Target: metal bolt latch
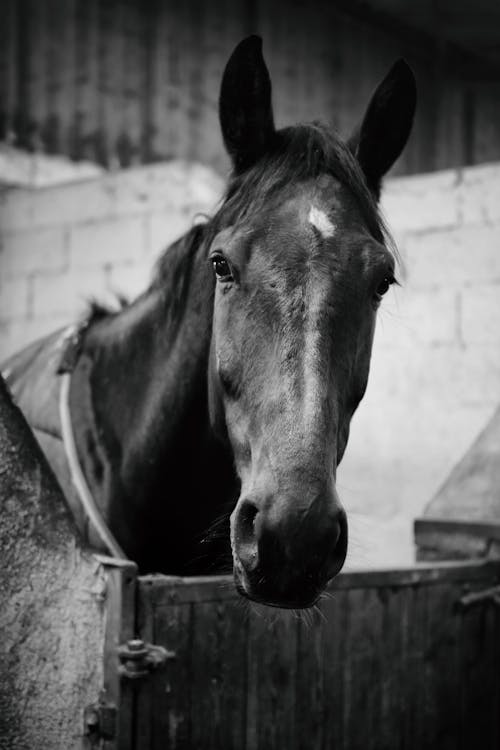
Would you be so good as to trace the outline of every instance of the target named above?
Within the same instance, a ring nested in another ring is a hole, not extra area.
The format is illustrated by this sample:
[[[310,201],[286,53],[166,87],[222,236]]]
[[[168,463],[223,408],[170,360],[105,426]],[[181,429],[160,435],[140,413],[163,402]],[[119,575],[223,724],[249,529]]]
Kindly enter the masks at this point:
[[[121,663],[119,669],[121,675],[129,679],[137,679],[145,677],[153,671],[161,667],[169,660],[176,658],[175,652],[169,651],[162,646],[146,643],[139,639],[133,639],[118,647],[118,655]]]
[[[462,609],[466,609],[476,605],[489,603],[500,607],[500,585],[499,585],[478,592],[466,593],[458,600],[458,606]]]
[[[84,735],[90,742],[92,746],[102,739],[107,740],[112,740],[115,736],[117,711],[115,706],[106,702],[101,695],[98,702],[87,706],[84,710]]]

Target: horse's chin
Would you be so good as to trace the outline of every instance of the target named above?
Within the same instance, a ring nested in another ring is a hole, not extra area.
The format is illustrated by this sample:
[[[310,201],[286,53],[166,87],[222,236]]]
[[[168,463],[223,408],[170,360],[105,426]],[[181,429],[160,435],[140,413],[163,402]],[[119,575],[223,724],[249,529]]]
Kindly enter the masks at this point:
[[[258,604],[276,608],[297,610],[300,609],[308,609],[314,607],[317,603],[323,590],[313,592],[309,595],[296,598],[281,598],[277,599],[270,597],[261,595],[257,592],[252,591],[252,589],[248,584],[244,582],[242,575],[235,568],[234,573],[234,580],[236,589],[241,596],[249,600]]]

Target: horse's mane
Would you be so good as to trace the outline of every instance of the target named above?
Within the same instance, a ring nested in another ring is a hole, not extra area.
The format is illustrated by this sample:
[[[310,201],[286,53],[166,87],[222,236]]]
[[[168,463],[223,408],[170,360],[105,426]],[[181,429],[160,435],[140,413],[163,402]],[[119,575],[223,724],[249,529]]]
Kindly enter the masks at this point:
[[[91,324],[117,315],[132,304],[153,291],[160,291],[167,301],[173,318],[174,317],[186,295],[194,257],[200,245],[207,224],[195,224],[187,232],[167,247],[159,257],[154,267],[150,284],[138,297],[131,301],[120,295],[116,295],[117,306],[113,307],[94,298],[89,300],[86,320]]]
[[[157,262],[152,287],[173,281],[175,286],[179,284],[179,271],[172,253],[178,256],[181,268],[188,269],[189,263],[184,263],[183,252],[190,260],[202,239],[209,242],[222,226],[235,223],[259,213],[276,193],[286,190],[290,184],[317,177],[325,173],[331,174],[353,194],[370,231],[375,239],[384,243],[395,253],[393,241],[379,210],[375,197],[369,189],[359,164],[347,145],[340,140],[332,129],[317,122],[285,128],[276,132],[273,142],[267,153],[251,168],[240,175],[234,175],[230,180],[225,194],[214,216],[205,223],[194,227],[185,235],[165,250]],[[172,266],[176,267],[173,275],[170,270]]]
[[[185,234],[163,251],[154,268],[151,284],[146,291],[161,290],[168,302],[174,316],[186,295],[193,260],[202,242],[209,243],[222,226],[233,224],[257,214],[269,204],[269,200],[280,191],[286,191],[289,185],[300,181],[314,178],[326,173],[330,174],[348,189],[354,197],[373,237],[387,246],[397,256],[393,241],[381,215],[375,197],[369,189],[359,164],[347,145],[340,140],[332,129],[317,122],[285,128],[276,132],[271,146],[255,165],[240,175],[235,175],[229,180],[228,187],[214,216],[203,224],[196,224]],[[92,311],[94,317],[100,318],[106,315],[107,309],[93,302]]]
[[[165,249],[158,259],[153,270],[152,279],[147,291],[159,290],[168,302],[172,315],[175,316],[188,291],[189,281],[194,259],[202,241],[204,240],[209,223],[195,224],[186,233]]]

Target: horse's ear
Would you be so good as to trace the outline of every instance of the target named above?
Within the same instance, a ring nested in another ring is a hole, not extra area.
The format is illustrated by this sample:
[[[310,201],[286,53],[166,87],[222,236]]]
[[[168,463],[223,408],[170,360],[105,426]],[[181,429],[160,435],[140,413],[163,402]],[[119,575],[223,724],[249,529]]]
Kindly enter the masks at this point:
[[[265,151],[275,132],[271,99],[271,81],[262,53],[262,39],[257,36],[250,36],[239,43],[233,52],[226,66],[223,76],[219,101],[219,115],[223,139],[236,171],[241,172],[251,166]]]
[[[414,74],[406,62],[400,58],[393,66],[387,75],[374,92],[361,125],[350,138],[348,144],[364,171],[369,186],[378,198],[382,178],[400,155],[410,135],[416,107],[416,83]]]

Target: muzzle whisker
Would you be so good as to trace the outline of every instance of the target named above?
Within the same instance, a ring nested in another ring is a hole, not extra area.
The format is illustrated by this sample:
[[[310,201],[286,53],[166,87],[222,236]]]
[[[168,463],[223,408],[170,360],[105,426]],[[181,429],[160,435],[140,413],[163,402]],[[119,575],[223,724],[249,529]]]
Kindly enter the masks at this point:
[[[304,615],[304,621],[307,631],[311,631],[313,626],[313,616],[312,611],[311,609],[307,609],[303,611]]]
[[[334,592],[333,592],[329,590],[326,590],[321,593],[320,597],[320,601],[330,601],[335,599]]]
[[[325,624],[328,622],[326,617],[324,613],[318,604],[315,604],[312,609],[313,612],[318,619]]]

